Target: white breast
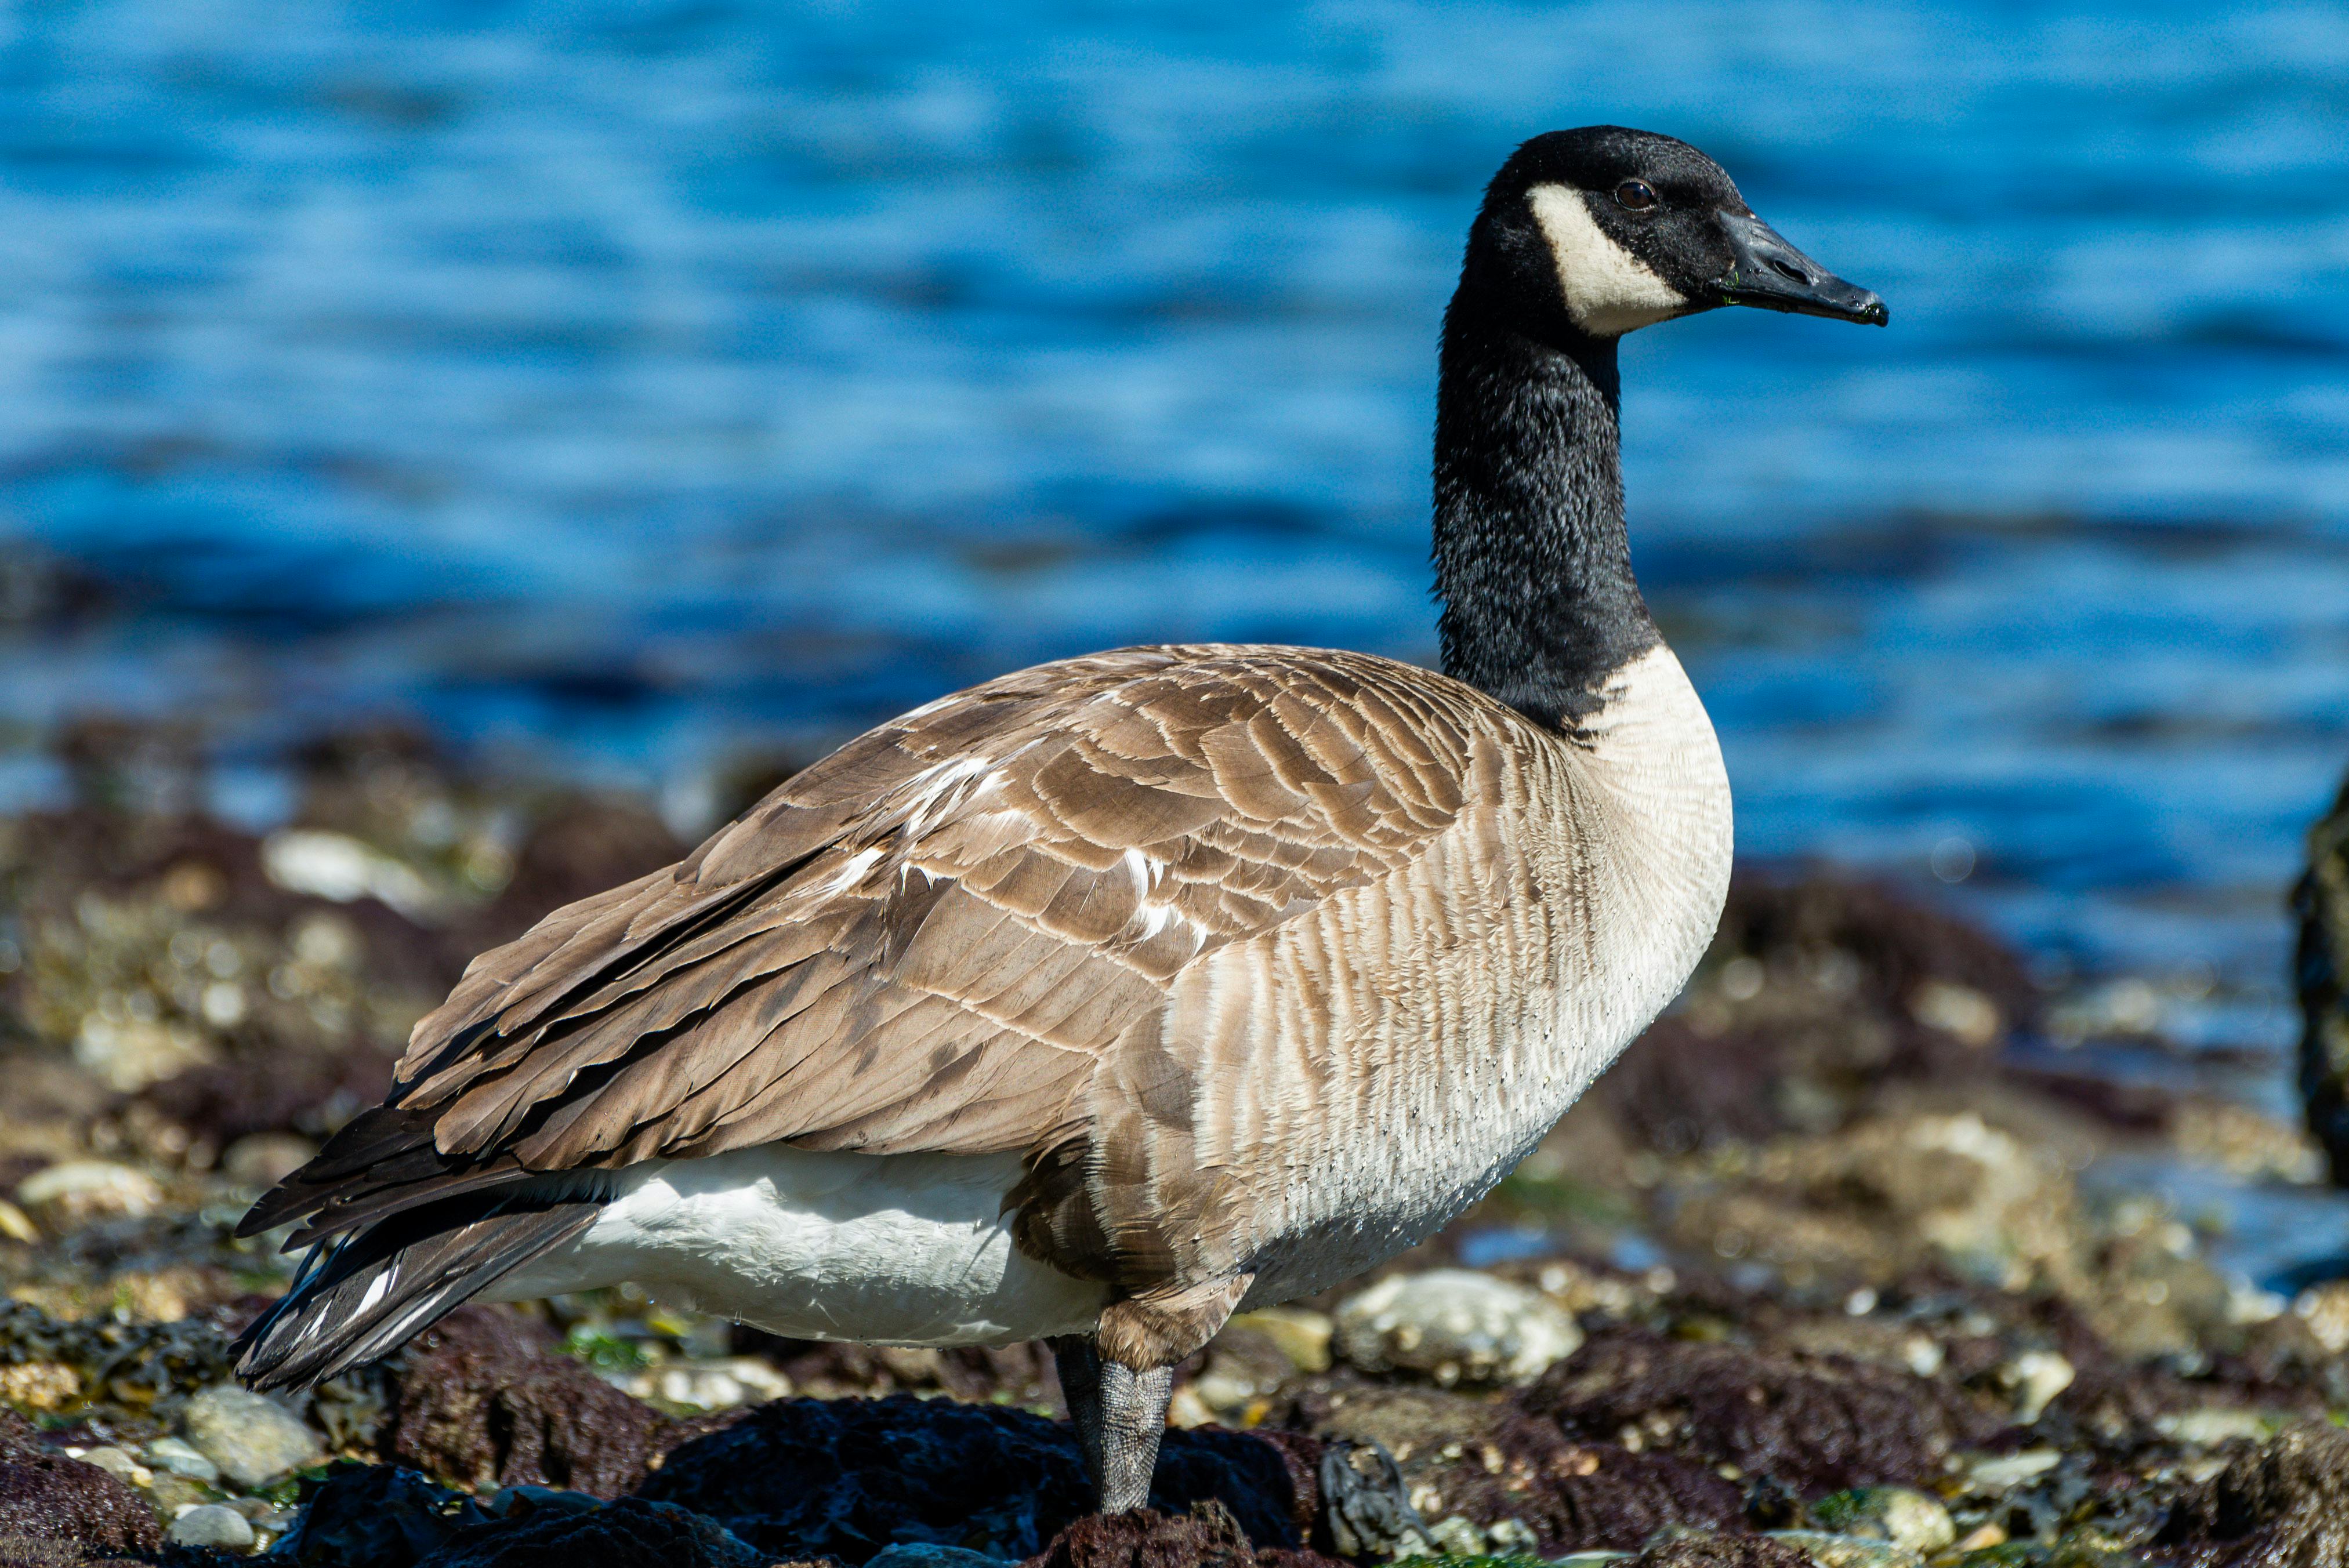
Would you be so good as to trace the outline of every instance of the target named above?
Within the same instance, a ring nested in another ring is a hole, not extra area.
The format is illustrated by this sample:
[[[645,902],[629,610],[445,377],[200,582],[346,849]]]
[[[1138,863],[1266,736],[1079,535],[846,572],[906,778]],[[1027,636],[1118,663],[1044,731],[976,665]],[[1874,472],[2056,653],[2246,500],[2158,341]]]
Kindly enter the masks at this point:
[[[651,1161],[611,1173],[612,1195],[594,1224],[573,1246],[539,1259],[499,1283],[487,1299],[518,1300],[634,1281],[661,1300],[727,1316],[788,1337],[923,1346],[998,1343],[1090,1330],[1107,1297],[1102,1287],[1069,1278],[1031,1261],[1015,1248],[1001,1199],[1022,1172],[1018,1155],[819,1153],[771,1144],[701,1159]]]

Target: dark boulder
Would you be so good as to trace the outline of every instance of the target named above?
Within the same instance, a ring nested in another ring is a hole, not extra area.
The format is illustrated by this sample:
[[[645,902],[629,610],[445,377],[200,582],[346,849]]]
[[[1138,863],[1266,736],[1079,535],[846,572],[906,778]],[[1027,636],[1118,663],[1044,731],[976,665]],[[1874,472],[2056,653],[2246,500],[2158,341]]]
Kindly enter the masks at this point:
[[[36,1558],[57,1544],[68,1543],[86,1552],[112,1553],[148,1552],[160,1547],[162,1532],[154,1513],[128,1484],[105,1470],[52,1452],[40,1442],[36,1429],[15,1413],[0,1408],[0,1562],[13,1552]]]
[[[2193,1568],[2334,1568],[2349,1561],[2349,1432],[2313,1424],[2290,1429],[2266,1443],[2236,1455],[2218,1474],[2189,1490],[2175,1501],[2153,1541],[2155,1554]]]
[[[2349,783],[2328,813],[2310,830],[2308,868],[2294,891],[2293,903],[2300,921],[2294,977],[2304,1018],[2299,1057],[2300,1083],[2309,1130],[2327,1154],[2335,1185],[2349,1185]]]
[[[755,1551],[707,1516],[668,1504],[631,1498],[585,1512],[545,1511],[516,1523],[500,1522],[465,1529],[442,1548],[419,1562],[417,1568],[770,1568],[773,1555]]]
[[[884,1399],[778,1400],[673,1449],[636,1495],[682,1505],[717,1519],[753,1545],[774,1553],[830,1554],[858,1564],[895,1542],[968,1546],[1004,1555],[1031,1556],[1093,1503],[1070,1429],[1023,1410],[899,1396]],[[1156,1476],[1153,1505],[1172,1513],[1210,1498],[1228,1507],[1247,1538],[1263,1546],[1297,1547],[1316,1510],[1312,1475],[1319,1452],[1310,1439],[1204,1429],[1167,1432]]]
[[[678,1425],[554,1349],[542,1328],[513,1313],[481,1305],[459,1308],[418,1339],[398,1378],[384,1445],[388,1458],[480,1490],[515,1484],[549,1486],[613,1498],[637,1484],[658,1452],[678,1436]]]
[[[304,1505],[295,1525],[277,1544],[274,1555],[304,1568],[409,1568],[450,1541],[464,1526],[488,1523],[489,1516],[470,1498],[440,1486],[414,1471],[391,1466],[347,1463],[336,1465],[322,1481],[305,1484]]]

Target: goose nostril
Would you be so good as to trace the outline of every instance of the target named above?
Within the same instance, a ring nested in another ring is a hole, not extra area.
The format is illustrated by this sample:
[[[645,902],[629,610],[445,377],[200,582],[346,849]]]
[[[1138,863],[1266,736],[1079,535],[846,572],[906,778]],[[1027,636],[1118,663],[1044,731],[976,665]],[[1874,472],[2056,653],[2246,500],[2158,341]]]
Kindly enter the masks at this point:
[[[1784,261],[1775,258],[1767,258],[1767,264],[1779,273],[1790,280],[1799,284],[1808,284],[1813,281],[1806,272]]]

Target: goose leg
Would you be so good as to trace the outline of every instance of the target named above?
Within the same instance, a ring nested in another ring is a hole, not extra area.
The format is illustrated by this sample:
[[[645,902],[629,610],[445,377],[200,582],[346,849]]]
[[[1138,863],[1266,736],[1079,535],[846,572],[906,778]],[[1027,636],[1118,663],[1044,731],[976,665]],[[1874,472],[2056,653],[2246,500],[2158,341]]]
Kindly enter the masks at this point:
[[[1112,1513],[1142,1508],[1147,1501],[1170,1397],[1174,1367],[1170,1365],[1140,1371],[1102,1356],[1092,1336],[1073,1336],[1050,1340],[1066,1402],[1102,1513]]]

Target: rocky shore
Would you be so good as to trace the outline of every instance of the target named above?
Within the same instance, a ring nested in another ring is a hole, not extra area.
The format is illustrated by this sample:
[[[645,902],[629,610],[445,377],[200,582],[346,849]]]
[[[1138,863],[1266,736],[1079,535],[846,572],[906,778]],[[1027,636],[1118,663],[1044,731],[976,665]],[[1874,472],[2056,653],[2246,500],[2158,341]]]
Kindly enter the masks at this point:
[[[659,864],[681,848],[645,808],[469,778],[403,735],[358,736],[313,749],[293,825],[257,838],[191,810],[190,766],[153,734],[90,727],[66,748],[79,803],[0,822],[0,1564],[288,1563],[310,1568],[727,1568],[820,1562],[880,1568],[1164,1568],[1191,1563],[1296,1568],[1403,1555],[1703,1568],[2110,1568],[2349,1563],[2349,1285],[2272,1296],[2213,1266],[2209,1219],[2089,1179],[2102,1162],[2150,1156],[2282,1184],[2321,1181],[2323,1157],[2299,1130],[2196,1092],[2127,1088],[2004,1048],[2042,1030],[2051,1001],[1993,938],[1889,891],[1826,873],[1741,874],[1717,946],[1688,993],[1502,1189],[1427,1247],[1319,1299],[1241,1317],[1183,1370],[1152,1511],[1090,1518],[1049,1361],[1030,1347],[934,1353],[777,1341],[616,1289],[517,1307],[465,1307],[389,1362],[287,1400],[248,1395],[227,1376],[228,1340],[286,1281],[291,1261],[230,1234],[246,1204],[385,1086],[397,1044],[471,955],[555,904]]]

